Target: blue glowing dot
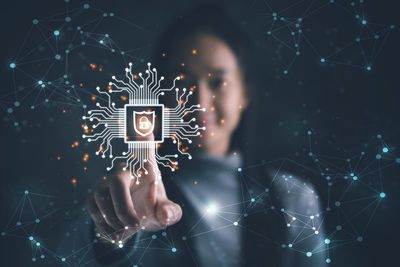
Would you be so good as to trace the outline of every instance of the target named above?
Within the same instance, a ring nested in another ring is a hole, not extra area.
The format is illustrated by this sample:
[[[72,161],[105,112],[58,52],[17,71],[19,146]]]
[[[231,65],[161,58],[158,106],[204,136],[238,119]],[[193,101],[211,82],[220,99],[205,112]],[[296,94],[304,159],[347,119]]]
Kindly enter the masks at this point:
[[[335,206],[339,207],[341,204],[339,201],[336,201],[335,204]]]
[[[87,43],[83,41],[82,40],[81,45],[85,45]]]
[[[14,126],[16,127],[20,124],[18,122],[14,122]]]
[[[382,198],[385,198],[386,194],[383,192],[381,192],[379,196]]]
[[[307,257],[311,257],[312,256],[312,252],[307,252],[306,255]]]
[[[378,134],[377,137],[377,139],[381,139],[382,137],[382,135]]]
[[[46,256],[42,254],[40,257],[42,259],[46,258],[44,257]]]
[[[331,242],[331,240],[330,239],[326,239],[324,240],[325,244],[330,244]]]
[[[238,172],[241,172],[242,170],[242,168],[238,168]]]
[[[385,153],[386,153],[390,150],[386,147],[385,147],[381,150]]]
[[[98,41],[102,44],[103,44],[103,40]]]
[[[357,176],[353,176],[353,180],[355,181],[359,179],[358,178]]]
[[[334,0],[330,0],[330,3],[334,3]]]
[[[14,104],[15,107],[19,107],[20,106],[20,102],[19,101],[15,101]]]
[[[360,42],[360,38],[358,36],[355,40],[356,42]]]
[[[185,240],[183,241],[187,240],[187,237],[186,236],[182,236],[182,240]]]
[[[66,260],[63,256],[61,259],[62,262],[65,262]]]
[[[362,242],[363,241],[363,237],[362,236],[358,236],[357,239],[358,242]]]
[[[251,198],[251,202],[255,202],[255,199],[253,198]]]
[[[162,232],[162,236],[164,236],[164,237],[168,234],[165,232],[166,231]]]
[[[300,51],[296,51],[296,55],[300,55]]]
[[[40,246],[40,242],[37,242],[36,245],[37,246],[39,247]]]
[[[178,250],[175,248],[170,249],[173,251],[171,252],[175,252],[174,253]]]
[[[307,133],[309,135],[313,134],[311,133],[313,132],[309,130]]]
[[[342,226],[341,225],[337,225],[336,228],[337,232],[338,231],[342,230]]]
[[[36,260],[35,256],[34,258],[33,256],[32,261],[35,262]]]
[[[66,17],[65,20],[66,22],[70,22],[71,20],[71,18],[70,17]]]
[[[40,219],[38,218],[34,221],[37,223],[41,222],[40,221]]]
[[[366,68],[369,72],[371,70],[371,66],[367,66]]]
[[[16,65],[13,61],[12,63],[9,64],[11,65],[9,65],[11,69],[13,69],[17,66]]]
[[[311,156],[314,154],[311,152],[309,152],[308,155]]]
[[[38,24],[40,22],[36,19],[33,19],[32,23],[33,21],[33,24]]]
[[[382,158],[381,154],[377,154],[376,157],[376,159],[381,159]]]
[[[120,52],[122,56],[123,55],[126,53],[123,51]]]
[[[34,239],[33,236],[30,236],[29,239],[31,241]]]
[[[15,223],[17,224],[15,225],[20,226],[21,224],[21,222],[19,221]]]
[[[1,236],[5,236],[7,234],[5,232],[1,232]]]
[[[55,58],[56,60],[60,60],[61,59],[61,55],[57,54],[56,53]]]
[[[154,233],[152,236],[152,239],[156,239],[157,237]]]
[[[25,189],[24,194],[28,195],[26,194],[29,194],[29,192],[30,191],[26,190]]]
[[[390,29],[394,29],[396,27],[394,25],[390,25]]]
[[[41,81],[40,79],[38,82],[39,85],[42,85],[43,83],[42,79]]]
[[[362,24],[364,25],[368,23],[367,22],[364,18],[364,20],[362,20]]]
[[[327,258],[326,261],[326,263],[331,263],[331,259],[329,258]]]
[[[265,192],[269,192],[269,188],[265,188]]]
[[[58,36],[60,34],[59,30],[55,30],[54,33],[55,36]]]
[[[287,75],[285,74],[288,74],[288,70],[284,70],[283,73],[283,74]]]
[[[13,112],[13,108],[8,108],[7,111],[8,113],[12,113]]]
[[[400,158],[396,158],[396,163],[400,163]]]
[[[282,248],[286,248],[286,245],[284,244],[281,245]]]
[[[326,61],[325,58],[321,58],[320,61],[323,63]]]
[[[83,5],[84,8],[87,9],[91,6],[90,5],[86,3],[86,4]]]

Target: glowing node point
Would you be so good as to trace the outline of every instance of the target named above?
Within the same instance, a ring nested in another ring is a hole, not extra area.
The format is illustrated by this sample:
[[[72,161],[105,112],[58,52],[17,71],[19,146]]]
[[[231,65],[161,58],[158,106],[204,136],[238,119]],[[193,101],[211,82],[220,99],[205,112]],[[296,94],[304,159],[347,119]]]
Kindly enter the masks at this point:
[[[172,248],[171,250],[174,254],[177,250],[176,248]]]
[[[11,69],[14,69],[16,66],[16,64],[12,62],[13,63],[9,63],[11,64],[9,65]]]
[[[387,195],[383,192],[382,192],[379,194],[380,198],[385,198],[386,196]]]
[[[306,255],[307,257],[311,257],[312,256],[312,252],[307,252]]]
[[[330,244],[331,242],[331,240],[330,239],[326,239],[324,240],[325,244]]]
[[[236,220],[233,224],[234,226],[238,226],[238,222]]]

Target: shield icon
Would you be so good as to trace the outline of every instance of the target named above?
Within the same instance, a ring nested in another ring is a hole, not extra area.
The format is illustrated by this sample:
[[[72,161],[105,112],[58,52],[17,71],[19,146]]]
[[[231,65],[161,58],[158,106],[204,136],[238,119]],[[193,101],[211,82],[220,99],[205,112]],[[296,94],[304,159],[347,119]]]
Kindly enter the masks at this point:
[[[154,129],[155,113],[154,111],[148,112],[145,111],[139,112],[134,111],[133,121],[134,129],[136,133],[142,136],[146,136],[153,132]]]

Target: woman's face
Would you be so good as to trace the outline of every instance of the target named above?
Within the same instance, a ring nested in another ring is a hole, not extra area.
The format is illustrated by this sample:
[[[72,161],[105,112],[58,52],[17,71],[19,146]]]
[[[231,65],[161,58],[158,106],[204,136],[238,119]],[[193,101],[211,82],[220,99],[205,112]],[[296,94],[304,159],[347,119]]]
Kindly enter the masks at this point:
[[[228,152],[231,136],[239,122],[242,111],[247,107],[248,99],[241,67],[234,53],[226,43],[214,36],[205,34],[199,34],[180,42],[179,46],[172,52],[171,57],[173,62],[178,62],[185,86],[194,90],[194,97],[193,101],[201,105],[201,107],[206,108],[206,112],[199,112],[198,116],[199,126],[203,125],[207,128],[199,141],[199,145],[209,154],[224,155]]]

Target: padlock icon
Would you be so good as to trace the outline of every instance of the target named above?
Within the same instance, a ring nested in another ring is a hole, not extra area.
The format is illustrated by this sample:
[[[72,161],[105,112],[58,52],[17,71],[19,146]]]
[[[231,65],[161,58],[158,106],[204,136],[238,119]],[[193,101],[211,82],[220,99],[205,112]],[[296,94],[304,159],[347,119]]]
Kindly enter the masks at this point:
[[[139,119],[139,129],[144,130],[146,130],[150,128],[150,122],[147,117],[143,116]]]

